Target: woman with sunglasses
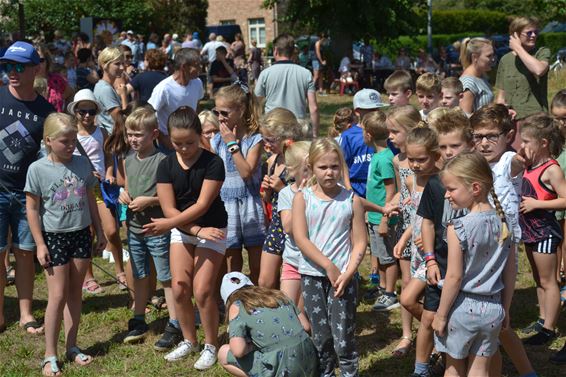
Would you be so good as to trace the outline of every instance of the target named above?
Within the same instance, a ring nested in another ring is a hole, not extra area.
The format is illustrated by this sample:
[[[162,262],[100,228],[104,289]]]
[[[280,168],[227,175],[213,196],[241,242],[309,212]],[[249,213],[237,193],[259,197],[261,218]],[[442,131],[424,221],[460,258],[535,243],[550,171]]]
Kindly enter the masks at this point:
[[[548,112],[547,85],[547,76],[551,51],[545,47],[536,48],[536,43],[539,32],[537,19],[533,17],[516,17],[509,26],[509,33],[510,37],[509,44],[511,51],[502,57],[499,64],[495,86],[499,89],[496,102],[509,106],[516,113],[515,118],[518,128],[513,146],[517,151],[520,146],[520,133],[521,121],[528,116],[541,111]]]
[[[75,149],[74,155],[84,155],[89,159],[94,176],[100,181],[105,178],[107,166],[106,162],[111,161],[111,157],[106,154],[104,148],[104,143],[108,137],[108,133],[104,128],[96,126],[96,115],[100,112],[101,106],[96,100],[93,92],[89,89],[82,89],[75,94],[74,101],[69,104],[67,109],[70,114],[76,117],[78,129],[77,140],[80,146]],[[92,269],[92,264],[89,264],[82,287],[84,293],[96,295],[104,292],[104,290],[98,283],[94,277]],[[100,212],[107,210],[103,201],[99,186],[98,185],[93,188],[97,206]]]

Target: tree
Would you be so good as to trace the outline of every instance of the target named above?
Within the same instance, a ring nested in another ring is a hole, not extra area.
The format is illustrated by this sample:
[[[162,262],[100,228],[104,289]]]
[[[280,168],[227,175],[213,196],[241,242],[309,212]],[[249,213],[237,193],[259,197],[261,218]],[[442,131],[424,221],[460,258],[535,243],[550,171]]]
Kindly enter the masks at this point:
[[[49,39],[55,30],[61,30],[68,35],[79,30],[80,18],[90,16],[120,20],[125,29],[132,29],[137,32],[146,33],[153,31],[160,33],[171,32],[183,33],[189,31],[204,31],[208,0],[193,0],[189,1],[175,0],[160,1],[156,0],[123,0],[119,1],[109,0],[20,0],[24,5],[26,24],[26,32],[28,36],[36,36],[43,32]],[[9,3],[0,3],[0,12],[3,16],[2,28],[9,31],[17,29],[17,8]]]

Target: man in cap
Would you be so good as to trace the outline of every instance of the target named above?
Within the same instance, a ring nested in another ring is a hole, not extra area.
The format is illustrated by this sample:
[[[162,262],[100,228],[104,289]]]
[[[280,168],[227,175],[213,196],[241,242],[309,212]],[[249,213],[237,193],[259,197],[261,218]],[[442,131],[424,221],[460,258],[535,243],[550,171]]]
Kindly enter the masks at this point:
[[[137,68],[140,61],[142,60],[141,51],[139,44],[133,31],[128,29],[127,34],[127,38],[120,43],[127,46],[131,49],[132,55],[132,64]]]
[[[360,123],[364,116],[368,113],[375,111],[380,108],[388,106],[382,103],[380,93],[372,89],[362,89],[355,94],[353,101],[354,111],[359,121],[340,135],[340,145],[344,153],[345,160],[349,170],[350,181],[352,188],[358,196],[365,198],[366,194],[366,185],[368,170],[372,156],[375,152],[374,148],[366,145],[363,138],[363,132]]]
[[[16,285],[19,299],[20,325],[29,333],[43,333],[43,326],[36,321],[32,312],[33,289],[35,272],[34,267],[34,253],[36,246],[27,221],[25,204],[27,200],[23,191],[29,166],[38,158],[43,132],[43,123],[48,114],[55,111],[52,105],[34,91],[34,79],[39,69],[40,57],[31,44],[19,41],[11,45],[0,58],[0,62],[8,76],[8,86],[0,87],[0,257],[2,261],[8,248],[8,233],[10,228],[12,237],[12,250],[16,258]],[[4,263],[0,263],[0,333],[6,326],[3,310],[5,279],[6,273]]]

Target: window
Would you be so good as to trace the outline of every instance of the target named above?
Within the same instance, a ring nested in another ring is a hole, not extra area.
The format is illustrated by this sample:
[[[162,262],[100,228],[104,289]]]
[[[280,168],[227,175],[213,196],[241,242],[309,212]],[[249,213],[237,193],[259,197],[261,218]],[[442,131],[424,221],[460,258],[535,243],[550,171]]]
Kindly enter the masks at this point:
[[[265,23],[264,18],[258,18],[254,19],[248,19],[249,31],[249,42],[254,38],[257,42],[257,47],[265,48],[266,44],[266,38]]]
[[[229,20],[220,20],[220,25],[232,25],[236,24],[236,23],[235,19],[231,19]]]

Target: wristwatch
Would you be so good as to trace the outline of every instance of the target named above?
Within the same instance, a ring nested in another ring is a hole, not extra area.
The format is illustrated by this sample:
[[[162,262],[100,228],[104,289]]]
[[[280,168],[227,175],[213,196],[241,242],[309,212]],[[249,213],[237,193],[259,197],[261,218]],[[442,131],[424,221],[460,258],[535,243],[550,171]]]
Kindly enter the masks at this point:
[[[239,145],[235,144],[237,145],[230,145],[232,146],[228,147],[228,151],[232,154],[236,153],[236,152],[240,151],[240,149]]]

